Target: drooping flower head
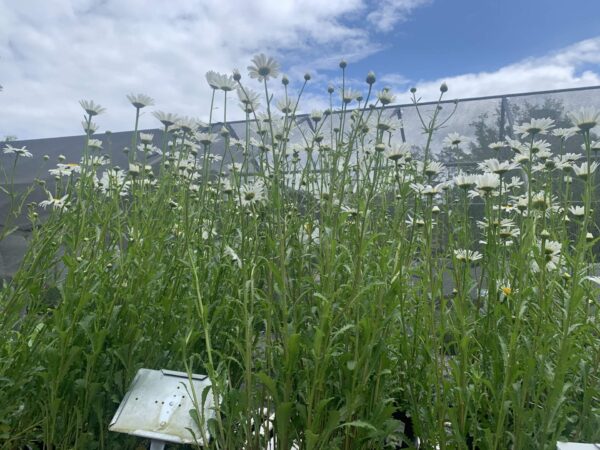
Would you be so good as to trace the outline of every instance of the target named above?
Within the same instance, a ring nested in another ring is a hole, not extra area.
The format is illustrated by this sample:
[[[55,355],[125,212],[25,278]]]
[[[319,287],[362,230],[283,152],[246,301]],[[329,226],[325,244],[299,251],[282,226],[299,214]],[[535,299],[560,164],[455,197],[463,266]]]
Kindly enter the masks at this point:
[[[277,78],[280,68],[279,64],[276,60],[261,53],[261,54],[254,56],[252,60],[253,64],[247,67],[250,77],[258,79],[258,81],[269,80],[269,78]]]

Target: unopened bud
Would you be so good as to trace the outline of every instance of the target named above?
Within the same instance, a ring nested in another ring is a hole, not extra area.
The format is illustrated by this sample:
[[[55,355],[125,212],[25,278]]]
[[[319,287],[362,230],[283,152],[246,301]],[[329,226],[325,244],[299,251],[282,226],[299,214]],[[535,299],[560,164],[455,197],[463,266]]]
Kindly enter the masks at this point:
[[[366,80],[367,84],[371,85],[375,83],[376,79],[375,73],[372,71],[370,71],[367,75]]]

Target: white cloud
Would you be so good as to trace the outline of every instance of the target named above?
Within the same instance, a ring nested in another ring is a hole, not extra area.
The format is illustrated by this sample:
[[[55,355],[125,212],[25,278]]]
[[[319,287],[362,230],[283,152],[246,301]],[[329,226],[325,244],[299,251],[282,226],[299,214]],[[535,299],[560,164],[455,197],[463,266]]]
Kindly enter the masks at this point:
[[[313,84],[325,88],[328,79],[320,70],[335,68],[341,55],[351,62],[361,60],[385,47],[385,37],[378,33],[389,31],[406,19],[415,8],[432,2],[428,0],[181,0],[175,2],[149,2],[145,0],[31,0],[23,2],[0,0],[0,82],[5,88],[0,94],[0,136],[17,135],[20,139],[81,134],[79,124],[82,114],[78,99],[92,99],[107,108],[107,113],[96,118],[102,130],[118,131],[132,129],[134,111],[125,98],[128,93],[146,93],[156,99],[156,109],[207,119],[211,92],[204,79],[205,72],[211,69],[228,73],[237,66],[250,87],[259,90],[260,86],[244,74],[251,56],[260,51],[277,56],[292,79],[301,79],[306,69],[313,72]],[[521,61],[492,72],[472,73],[447,78],[451,98],[600,84],[600,72],[587,66],[600,63],[600,38],[584,41],[545,57]],[[398,91],[407,91],[409,81],[400,73],[378,74],[377,89],[388,85]],[[440,79],[415,82],[423,99],[432,99],[438,92]],[[326,106],[328,100],[310,91],[301,107],[303,111]],[[147,112],[141,119],[140,127],[155,127],[159,123]],[[233,99],[227,112],[235,113],[237,101]],[[400,95],[398,101],[409,102],[409,95]],[[274,82],[274,90],[280,90],[280,84]],[[364,78],[358,82],[364,89]]]
[[[492,72],[469,73],[435,80],[424,80],[413,83],[418,89],[418,94],[424,101],[438,99],[440,83],[444,81],[450,86],[446,98],[462,98],[536,91],[600,85],[600,68],[596,66],[593,71],[591,67],[600,63],[600,36],[592,39],[582,41],[542,57],[530,58],[506,66]],[[409,95],[406,93],[397,100],[403,103],[409,103]],[[395,87],[404,91],[407,84],[401,83]]]
[[[432,0],[407,0],[403,1],[391,0],[381,0],[377,2],[377,8],[370,12],[367,16],[367,20],[380,31],[385,32],[391,31],[397,23],[406,20],[412,11],[418,7],[431,3]]]
[[[80,133],[79,123],[82,113],[77,103],[78,99],[93,99],[107,108],[107,114],[96,118],[102,129],[120,130],[131,129],[133,110],[124,97],[128,93],[145,92],[156,99],[156,108],[204,118],[208,116],[210,90],[204,80],[204,73],[210,69],[228,73],[237,66],[243,72],[253,53],[263,51],[280,57],[292,73],[302,73],[308,68],[316,70],[345,54],[350,60],[360,60],[380,48],[371,38],[370,33],[358,19],[364,11],[374,9],[366,0],[179,0],[175,2],[151,2],[140,0],[32,0],[25,2],[0,0],[0,58],[3,68],[0,79],[5,91],[0,94],[0,136],[12,134],[22,138],[42,137]],[[389,3],[393,15],[386,17],[387,23],[395,22],[412,9],[416,0],[396,0]],[[141,122],[141,127],[153,127],[158,123],[147,113]]]

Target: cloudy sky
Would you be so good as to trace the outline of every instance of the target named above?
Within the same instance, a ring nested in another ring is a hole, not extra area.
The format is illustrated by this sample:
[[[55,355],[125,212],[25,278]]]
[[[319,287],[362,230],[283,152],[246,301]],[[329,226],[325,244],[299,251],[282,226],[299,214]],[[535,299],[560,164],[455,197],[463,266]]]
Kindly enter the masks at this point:
[[[442,80],[448,82],[450,99],[581,86],[600,85],[600,0],[171,0],[0,0],[0,138],[11,134],[22,139],[81,134],[79,99],[92,99],[107,108],[107,112],[96,119],[102,130],[120,131],[133,128],[134,110],[124,97],[129,93],[145,93],[156,99],[155,109],[206,119],[210,108],[210,90],[203,75],[210,69],[227,73],[239,67],[249,87],[260,88],[256,81],[248,78],[245,69],[254,53],[262,52],[277,57],[296,90],[306,71],[313,75],[303,108],[304,112],[323,105],[328,82],[340,83],[339,59],[347,59],[351,86],[364,90],[364,77],[369,70],[376,71],[379,87],[388,86],[397,91],[400,104],[409,102],[408,89],[415,85],[425,100],[433,98]],[[153,128],[159,124],[148,112],[141,119],[141,127]],[[234,98],[228,105],[228,117],[239,118]],[[223,114],[219,103],[214,114]]]

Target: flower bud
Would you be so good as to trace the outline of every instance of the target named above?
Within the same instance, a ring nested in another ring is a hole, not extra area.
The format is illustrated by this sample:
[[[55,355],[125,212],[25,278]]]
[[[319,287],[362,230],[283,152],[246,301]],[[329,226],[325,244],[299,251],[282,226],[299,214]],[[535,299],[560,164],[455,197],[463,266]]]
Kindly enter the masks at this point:
[[[282,75],[282,77],[281,81],[284,86],[287,86],[289,84],[289,80],[287,76],[288,75]]]
[[[440,86],[440,92],[444,93],[448,91],[448,87],[446,83],[444,81]]]
[[[347,62],[343,59],[342,59],[339,64],[339,66],[341,69],[345,69],[347,66]]]
[[[305,81],[309,81],[311,78],[311,77],[310,73],[306,72],[308,73],[305,73],[304,78]]]
[[[329,84],[327,90],[329,94],[332,94],[334,91],[334,86],[331,84]]]
[[[416,93],[417,89],[416,87],[412,87],[410,90],[410,91],[412,94]]]
[[[371,85],[375,83],[376,79],[375,73],[372,71],[370,71],[367,75],[366,80],[367,84]]]

